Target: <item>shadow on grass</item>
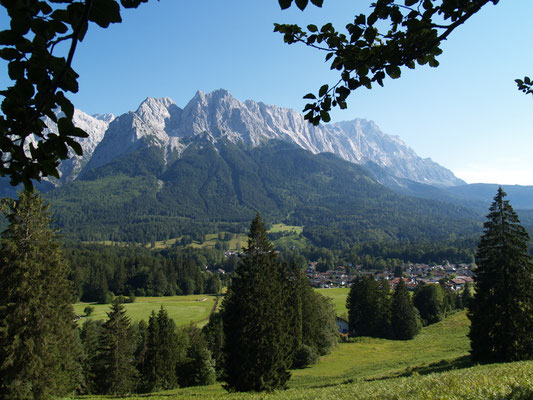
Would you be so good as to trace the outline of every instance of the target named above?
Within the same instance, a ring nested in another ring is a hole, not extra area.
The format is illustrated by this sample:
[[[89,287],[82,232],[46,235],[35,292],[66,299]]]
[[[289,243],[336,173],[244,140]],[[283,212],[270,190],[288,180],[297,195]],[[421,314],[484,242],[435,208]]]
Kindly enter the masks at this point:
[[[424,365],[413,367],[409,367],[402,371],[397,371],[385,376],[375,378],[365,379],[369,381],[386,380],[401,377],[407,377],[415,375],[425,375],[433,373],[438,373],[447,371],[472,367],[474,365],[471,360],[470,356],[464,356],[451,360],[444,360],[426,365]]]

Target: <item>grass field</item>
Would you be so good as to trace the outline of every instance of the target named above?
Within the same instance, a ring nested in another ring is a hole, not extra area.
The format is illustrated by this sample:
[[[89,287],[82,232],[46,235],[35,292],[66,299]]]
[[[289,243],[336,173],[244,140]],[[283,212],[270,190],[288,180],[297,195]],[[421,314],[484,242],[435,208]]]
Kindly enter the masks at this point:
[[[338,316],[342,316],[347,314],[346,301],[350,288],[329,288],[327,289],[315,289],[316,291],[325,296],[331,298],[337,314]]]
[[[138,297],[134,303],[126,303],[125,306],[128,316],[135,322],[143,319],[147,321],[153,309],[156,313],[163,305],[170,316],[178,326],[186,325],[192,322],[201,325],[206,322],[215,303],[217,297],[212,295],[191,295],[189,296],[147,297]],[[94,312],[88,317],[82,317],[80,321],[82,323],[86,318],[107,320],[106,314],[109,310],[111,305],[87,303],[75,303],[74,308],[76,314],[83,316],[85,307],[89,305],[94,307]]]
[[[422,400],[434,399],[447,400],[524,400],[533,398],[533,361],[516,363],[479,366],[470,367],[467,355],[469,346],[467,337],[468,321],[464,312],[460,312],[434,325],[427,327],[412,341],[394,341],[379,339],[361,338],[351,343],[342,343],[329,355],[322,357],[319,363],[313,367],[294,371],[288,390],[271,393],[239,393],[229,394],[218,384],[205,387],[186,388],[152,394],[131,396],[123,399],[140,399],[157,400],[188,399],[210,400],[215,399],[289,399],[295,399]],[[508,397],[513,392],[524,391],[526,397]],[[107,397],[88,397],[84,399],[103,399]]]
[[[278,244],[283,247],[290,247],[294,246],[300,248],[307,244],[307,239],[299,237],[303,230],[303,226],[293,226],[280,223],[273,225],[269,232],[276,233],[282,232],[286,235],[274,241],[274,244]],[[233,251],[241,251],[243,247],[247,245],[248,235],[244,234],[233,234],[234,237],[229,241],[229,246],[228,250]],[[205,236],[205,242],[193,242],[187,246],[197,248],[214,248],[218,240],[218,233],[212,233]],[[181,237],[160,241],[155,241],[153,248],[151,243],[146,244],[144,247],[156,250],[171,247],[181,241]],[[110,246],[116,245],[121,246],[127,246],[132,244],[125,242],[116,242],[107,240],[105,241],[98,241],[94,243]],[[141,247],[142,243],[136,243],[137,246]]]

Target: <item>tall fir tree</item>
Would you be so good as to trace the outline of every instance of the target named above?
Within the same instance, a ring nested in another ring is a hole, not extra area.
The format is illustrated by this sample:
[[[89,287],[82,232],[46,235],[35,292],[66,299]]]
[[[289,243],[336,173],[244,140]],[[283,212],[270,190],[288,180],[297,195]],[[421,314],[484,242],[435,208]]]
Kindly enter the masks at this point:
[[[102,332],[99,345],[100,363],[98,382],[98,392],[106,394],[121,395],[133,392],[137,384],[138,373],[135,367],[135,360],[134,355],[135,345],[134,336],[130,326],[130,321],[126,314],[124,306],[121,302],[115,299],[110,310],[107,314],[108,318],[102,327]]]
[[[468,306],[468,316],[471,322],[469,337],[471,342],[471,354],[474,361],[487,362],[513,361],[533,358],[533,265],[528,249],[529,235],[521,225],[518,217],[508,201],[503,198],[507,195],[500,186],[491,206],[484,227],[484,232],[479,242],[476,257],[475,293]]]
[[[406,284],[403,279],[401,279],[396,287],[393,295],[391,311],[391,326],[394,339],[399,340],[409,340],[414,338],[421,330],[421,323],[418,311],[414,306]]]
[[[149,320],[148,326],[147,349],[142,372],[145,388],[149,391],[173,389],[178,386],[178,378],[176,374],[176,366],[180,357],[180,345],[178,338],[174,321],[170,319],[166,310],[162,305],[157,315],[153,310]]]
[[[70,393],[82,387],[82,352],[71,303],[73,296],[67,277],[69,269],[63,258],[60,244],[54,232],[49,226],[51,220],[48,209],[37,192],[24,191],[19,193],[18,201],[12,204],[8,218],[9,224],[0,241],[0,339],[0,397],[6,399],[45,399]]]
[[[229,391],[268,391],[285,387],[290,377],[289,369],[291,364],[293,344],[290,335],[290,312],[286,309],[287,294],[285,281],[289,272],[284,270],[268,239],[262,218],[259,213],[251,223],[248,244],[242,257],[242,262],[237,269],[222,305],[222,309],[225,343],[225,388]]]

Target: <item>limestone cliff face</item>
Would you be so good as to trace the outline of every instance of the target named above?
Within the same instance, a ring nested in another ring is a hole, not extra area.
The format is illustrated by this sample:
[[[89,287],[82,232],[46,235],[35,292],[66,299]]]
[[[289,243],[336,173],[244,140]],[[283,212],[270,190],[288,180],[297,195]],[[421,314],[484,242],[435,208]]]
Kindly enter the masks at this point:
[[[375,163],[393,176],[436,186],[452,186],[465,183],[454,176],[452,172],[429,159],[422,159],[398,137],[384,134],[374,122],[361,119],[323,125],[315,127],[305,121],[302,115],[296,111],[249,100],[243,102],[236,99],[227,91],[222,89],[206,94],[198,92],[182,110],[169,98],[158,99],[147,98],[135,112],[130,112],[108,122],[104,138],[100,138],[103,119],[94,118],[82,127],[93,137],[90,142],[98,144],[83,155],[89,158],[84,169],[96,168],[109,162],[115,158],[144,146],[160,146],[168,157],[178,157],[182,150],[197,138],[207,139],[214,143],[223,139],[253,147],[272,139],[290,142],[314,153],[331,152],[346,160],[359,164]]]

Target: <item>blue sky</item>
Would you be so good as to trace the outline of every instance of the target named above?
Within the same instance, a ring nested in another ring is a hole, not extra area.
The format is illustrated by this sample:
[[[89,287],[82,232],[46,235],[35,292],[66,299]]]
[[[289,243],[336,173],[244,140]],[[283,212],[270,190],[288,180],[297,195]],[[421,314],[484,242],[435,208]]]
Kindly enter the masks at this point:
[[[273,22],[296,23],[300,24],[333,22],[340,28],[350,21],[355,13],[364,12],[370,1],[326,0],[322,9],[311,6],[302,13],[295,7],[281,12],[276,0],[249,1],[241,0],[198,0],[192,1],[152,0],[147,4],[123,14],[124,21],[105,30],[92,26],[77,52],[73,67],[79,72],[80,93],[71,97],[76,107],[90,114],[109,112],[119,114],[135,109],[147,97],[170,97],[182,108],[198,89],[207,92],[224,87],[240,100],[250,99],[301,110],[306,102],[301,97],[322,84],[336,82],[337,75],[331,72],[321,53],[301,46],[284,44],[281,35],[273,33]],[[347,110],[333,112],[332,121],[362,118],[374,120],[385,133],[399,136],[422,157],[430,157],[469,183],[478,182],[533,185],[533,96],[525,96],[516,90],[514,79],[533,74],[533,53],[531,49],[533,4],[532,0],[503,0],[497,6],[490,5],[454,33],[445,45],[439,68],[419,67],[415,71],[405,70],[400,80],[386,80],[384,88],[358,91],[350,96]],[[8,84],[4,72],[0,77],[0,86]],[[0,22],[7,23],[5,16],[1,16]]]

